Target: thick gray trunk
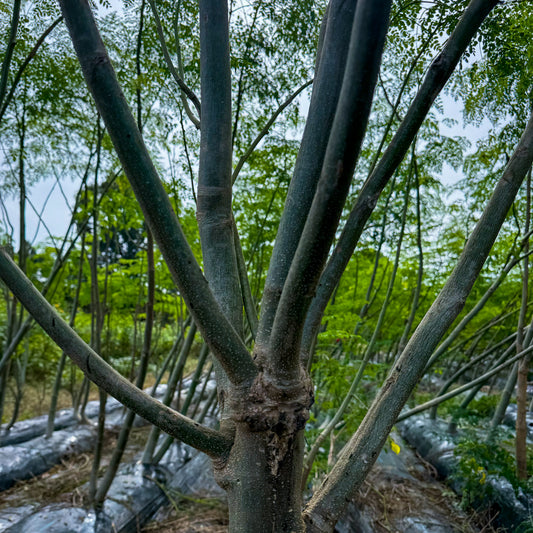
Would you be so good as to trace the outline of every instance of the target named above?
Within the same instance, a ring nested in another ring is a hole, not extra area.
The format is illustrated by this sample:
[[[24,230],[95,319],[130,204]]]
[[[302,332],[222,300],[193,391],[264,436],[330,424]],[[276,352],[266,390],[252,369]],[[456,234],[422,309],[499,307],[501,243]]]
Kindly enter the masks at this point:
[[[229,533],[302,533],[304,529],[301,511],[302,507],[301,485],[303,447],[303,429],[291,436],[279,435],[272,431],[256,432],[245,424],[238,424],[236,430],[235,439],[230,458],[222,470],[215,469],[216,480],[227,491],[230,514]]]

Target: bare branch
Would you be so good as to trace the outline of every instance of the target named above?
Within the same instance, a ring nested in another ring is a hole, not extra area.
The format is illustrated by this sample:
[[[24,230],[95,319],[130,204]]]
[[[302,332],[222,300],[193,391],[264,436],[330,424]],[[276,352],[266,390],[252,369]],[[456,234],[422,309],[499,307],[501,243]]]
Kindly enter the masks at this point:
[[[368,219],[373,211],[378,199],[386,185],[403,159],[433,103],[454,70],[464,52],[484,20],[498,2],[497,0],[472,0],[440,53],[431,64],[424,80],[405,117],[378,164],[364,185],[354,205],[333,253],[321,277],[317,292],[310,307],[306,322],[304,339],[314,338],[323,314],[331,295],[350,259]],[[309,348],[303,347],[304,352]]]
[[[273,326],[269,348],[272,359],[271,371],[284,379],[291,379],[299,374],[299,351],[302,329],[306,313],[326,260],[346,199],[368,120],[388,25],[388,21],[391,4],[390,0],[358,0],[355,15],[343,82],[318,185],[312,205],[280,299]]]
[[[301,86],[288,97],[278,108],[272,115],[261,131],[256,137],[249,147],[239,160],[232,174],[232,181],[234,184],[240,171],[261,140],[266,136],[270,128],[278,117],[293,101],[299,94],[313,83],[313,80],[309,80]]]
[[[327,531],[327,525],[338,518],[350,496],[357,490],[377,458],[378,454],[409,395],[423,373],[428,360],[441,338],[462,310],[467,297],[487,258],[523,180],[533,161],[533,114],[519,143],[465,247],[454,270],[440,293],[414,333],[403,352],[391,370],[386,380],[358,429],[340,454],[338,462],[310,502],[306,512],[307,524],[315,524],[308,529],[312,532]]]
[[[0,73],[0,104],[2,104],[6,92],[10,66],[16,44],[16,37],[20,18],[21,0],[14,0],[13,7],[13,11],[9,35]]]
[[[8,106],[12,99],[19,82],[26,68],[34,57],[35,57],[40,47],[48,36],[63,19],[63,17],[58,17],[43,33],[39,38],[22,63],[14,77],[13,82],[9,91],[3,102],[1,97],[0,100],[0,120],[2,119]]]
[[[175,68],[167,48],[162,26],[154,0],[148,0],[154,16],[158,38],[160,42],[165,62],[172,76],[180,88],[181,93],[191,100],[197,110],[199,116],[201,116],[201,106],[197,97],[189,87],[185,83]],[[200,129],[200,121],[192,112],[185,99],[182,99],[186,114],[197,128]]]
[[[356,1],[332,0],[329,4],[323,40],[320,45],[320,58],[314,80],[308,116],[293,174],[290,184],[278,230],[263,292],[260,320],[256,342],[259,347],[267,346],[279,299],[311,205],[319,178],[340,92],[344,73],[355,9]]]
[[[220,361],[230,380],[239,384],[250,383],[257,374],[257,370],[243,342],[226,318],[212,293],[188,244],[130,110],[119,85],[112,65],[95,23],[89,4],[83,0],[60,0],[61,6],[85,79],[108,131],[120,160],[149,226],[173,277],[214,356]]]
[[[224,457],[228,453],[232,443],[218,432],[203,426],[165,406],[133,385],[109,365],[78,336],[60,316],[54,308],[40,293],[10,258],[4,250],[0,248],[0,276],[7,286],[32,315],[42,328],[71,359],[78,365],[88,378],[127,407],[172,436],[213,457]]]

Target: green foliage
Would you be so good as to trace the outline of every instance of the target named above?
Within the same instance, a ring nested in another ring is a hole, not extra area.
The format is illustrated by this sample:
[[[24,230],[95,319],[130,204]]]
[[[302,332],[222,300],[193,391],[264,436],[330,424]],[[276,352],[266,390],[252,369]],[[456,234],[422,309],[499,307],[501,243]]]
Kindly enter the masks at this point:
[[[461,409],[458,401],[453,405],[447,405],[451,402],[446,402],[444,406],[448,407],[448,411],[454,420],[463,420],[471,425],[476,425],[482,423],[483,421],[491,418],[500,399],[500,395],[483,395],[472,400],[466,409]]]
[[[457,468],[452,477],[461,483],[463,492],[462,503],[465,507],[481,504],[492,492],[492,488],[487,482],[487,476],[500,476],[508,480],[517,491],[521,484],[516,476],[516,465],[514,457],[508,450],[497,444],[483,442],[473,436],[477,440],[467,439],[460,441],[453,452],[459,459]]]

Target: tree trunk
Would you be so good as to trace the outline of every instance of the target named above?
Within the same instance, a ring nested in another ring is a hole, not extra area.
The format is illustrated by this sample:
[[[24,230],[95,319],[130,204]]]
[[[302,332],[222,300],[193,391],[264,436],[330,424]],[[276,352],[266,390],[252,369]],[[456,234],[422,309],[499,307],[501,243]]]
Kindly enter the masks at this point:
[[[515,445],[516,453],[517,477],[522,480],[527,480],[528,476],[527,461],[527,423],[526,419],[527,409],[527,382],[529,370],[530,356],[526,356],[518,363],[517,378],[517,403],[516,436]],[[529,256],[525,256],[523,266],[522,289],[522,307],[520,315],[517,343],[518,352],[522,346],[522,332],[525,321],[525,316],[527,308],[529,290]],[[531,168],[527,178],[526,203],[526,218],[524,230],[524,252],[527,254],[529,250],[529,237],[531,206]]]
[[[292,435],[277,434],[273,431],[256,431],[244,422],[236,425],[235,438],[230,458],[222,470],[218,470],[215,463],[215,474],[218,484],[227,491],[228,505],[231,515],[229,533],[301,533],[305,531],[301,513],[302,504],[301,485],[303,450],[303,429]]]

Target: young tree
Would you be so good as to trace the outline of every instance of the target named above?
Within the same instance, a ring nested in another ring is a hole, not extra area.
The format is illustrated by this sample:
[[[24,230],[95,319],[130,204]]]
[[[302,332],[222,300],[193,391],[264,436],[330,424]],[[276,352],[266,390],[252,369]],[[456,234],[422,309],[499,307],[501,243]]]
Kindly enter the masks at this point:
[[[411,391],[419,380],[434,349],[459,313],[488,255],[533,159],[533,118],[529,122],[475,228],[464,247],[453,273],[402,351],[358,430],[351,436],[330,473],[304,509],[302,497],[303,432],[313,400],[313,390],[307,369],[323,312],[349,260],[377,200],[410,147],[428,111],[497,0],[472,0],[428,70],[417,94],[380,159],[361,188],[335,248],[330,252],[348,196],[369,116],[391,12],[391,0],[331,0],[324,16],[309,113],[280,223],[263,294],[255,346],[251,354],[243,340],[243,298],[247,282],[239,274],[236,229],[232,213],[232,104],[227,2],[220,0],[200,0],[200,32],[201,90],[199,111],[200,143],[197,217],[202,247],[204,274],[192,253],[116,77],[87,0],[59,0],[87,84],[143,212],[146,221],[195,322],[215,359],[220,415],[219,430],[206,428],[148,397],[123,378],[73,332],[3,251],[0,255],[0,274],[5,283],[45,330],[97,385],[164,431],[211,456],[217,482],[228,492],[231,532],[331,532],[347,504],[368,473]],[[175,72],[180,88],[193,103],[199,100]]]

